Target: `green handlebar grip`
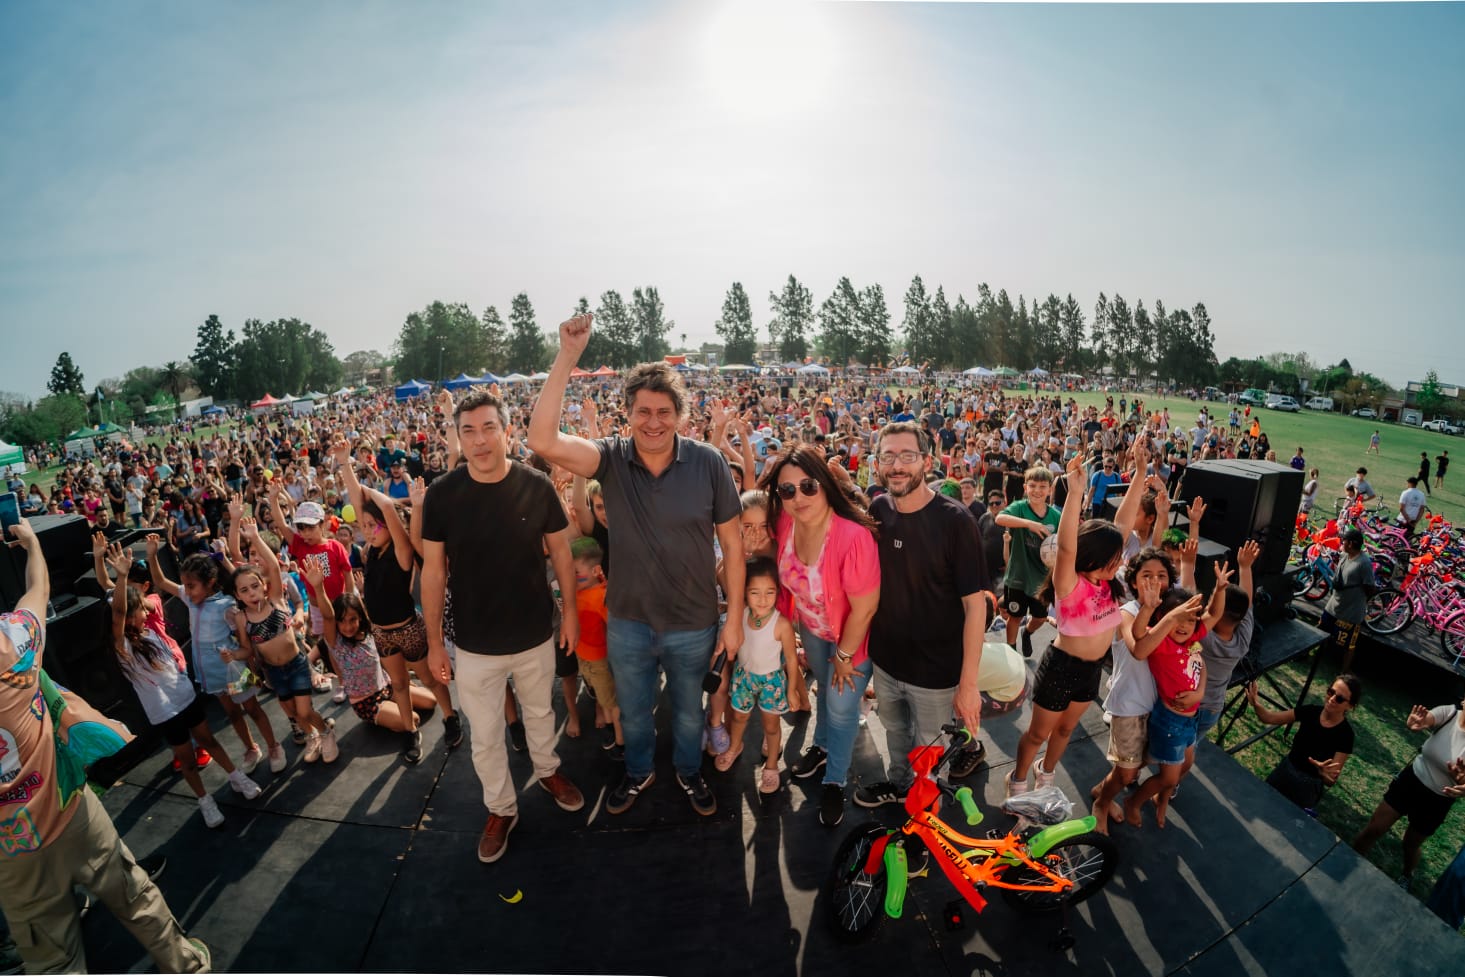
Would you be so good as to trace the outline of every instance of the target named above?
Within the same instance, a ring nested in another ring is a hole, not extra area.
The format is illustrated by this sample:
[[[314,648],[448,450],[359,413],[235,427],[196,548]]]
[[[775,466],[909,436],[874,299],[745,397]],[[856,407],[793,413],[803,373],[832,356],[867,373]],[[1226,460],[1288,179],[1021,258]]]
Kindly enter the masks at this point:
[[[955,792],[955,797],[962,809],[966,817],[967,825],[976,826],[982,822],[983,816],[975,801],[970,787],[963,786]]]
[[[908,874],[907,855],[903,846],[895,841],[887,846],[883,857],[884,867],[887,874],[887,888],[885,900],[885,913],[892,919],[900,918],[903,911],[903,903],[907,888]]]

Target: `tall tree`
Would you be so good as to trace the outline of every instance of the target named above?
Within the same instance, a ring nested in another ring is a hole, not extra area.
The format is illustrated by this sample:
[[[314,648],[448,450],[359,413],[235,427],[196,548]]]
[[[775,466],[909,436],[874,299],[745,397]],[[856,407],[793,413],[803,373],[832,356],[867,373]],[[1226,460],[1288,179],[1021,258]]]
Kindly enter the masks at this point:
[[[378,350],[356,350],[341,360],[343,381],[353,385],[359,385],[366,382],[369,374],[373,371],[380,369],[386,364],[386,358]]]
[[[237,351],[236,395],[252,400],[267,392],[275,394],[302,393],[310,389],[329,390],[336,386],[341,376],[341,365],[328,338],[323,332],[296,318],[269,321],[246,320]]]
[[[934,363],[937,355],[937,340],[934,334],[932,303],[921,276],[915,274],[904,296],[904,315],[902,326],[906,351],[912,364]]]
[[[508,337],[507,330],[500,314],[495,305],[488,305],[479,318],[479,340],[483,354],[485,369],[496,374],[511,372],[508,366]]]
[[[977,312],[968,303],[960,293],[951,313],[952,356],[954,365],[961,369],[978,365],[982,352],[982,346]]]
[[[881,285],[873,282],[861,292],[856,300],[859,313],[859,333],[860,343],[858,355],[861,361],[868,365],[889,365],[894,341],[890,316]]]
[[[936,368],[949,367],[956,364],[952,315],[952,309],[944,293],[944,287],[939,284],[930,304],[933,357],[931,365]]]
[[[226,331],[216,314],[210,314],[198,328],[196,345],[191,357],[194,378],[203,394],[219,398],[232,397],[237,345],[232,329]]]
[[[595,314],[596,322],[592,335],[598,330],[606,339],[604,359],[617,368],[622,368],[635,364],[637,355],[635,327],[630,311],[619,292],[615,290],[608,290],[602,294]]]
[[[1132,319],[1133,325],[1129,347],[1135,373],[1143,380],[1151,373],[1154,342],[1154,334],[1150,317],[1142,299],[1138,299],[1135,304]]]
[[[859,296],[848,277],[841,277],[834,290],[821,306],[819,316],[820,330],[817,339],[818,347],[836,365],[841,367],[849,363],[859,352],[861,341],[861,316]]]
[[[999,364],[1022,369],[1024,365],[1018,358],[1018,352],[1013,341],[1013,328],[1016,312],[1005,289],[999,289],[991,307],[990,318],[991,344]]]
[[[670,349],[665,337],[676,324],[666,317],[663,303],[656,287],[633,288],[631,310],[637,346],[637,355],[642,363],[663,359]]]
[[[808,354],[808,338],[814,323],[814,314],[811,291],[791,274],[780,292],[770,292],[769,299],[773,314],[768,326],[771,342],[777,345],[779,358],[784,361],[800,361]]]
[[[752,363],[756,352],[757,342],[748,295],[740,282],[734,282],[726,294],[721,317],[715,322],[715,330],[723,339],[725,361],[729,363]]]
[[[1035,347],[1035,359],[1038,365],[1047,370],[1054,371],[1062,357],[1062,304],[1056,294],[1050,293],[1039,308],[1035,306],[1034,315],[1036,322]]]
[[[1118,375],[1122,377],[1129,375],[1133,368],[1132,357],[1133,329],[1132,316],[1128,303],[1117,292],[1109,302],[1109,327],[1107,333],[1111,356]]]
[[[86,392],[83,375],[73,362],[69,351],[63,351],[58,357],[57,361],[51,372],[50,378],[46,386],[53,395],[70,394],[84,399]]]
[[[1104,293],[1100,292],[1094,308],[1090,345],[1093,356],[1093,366],[1100,367],[1112,363],[1110,344],[1111,317],[1108,299]]]
[[[489,366],[490,351],[485,340],[484,325],[466,303],[449,303],[435,300],[422,310],[408,315],[396,341],[396,378],[402,381],[413,378],[426,379],[447,379],[462,373],[476,376]]]
[[[1082,308],[1072,294],[1068,292],[1062,306],[1061,316],[1061,357],[1064,370],[1068,372],[1082,372],[1086,365],[1088,359],[1085,340],[1085,318]]]
[[[533,307],[527,293],[519,292],[512,300],[509,319],[508,364],[511,369],[528,373],[538,372],[547,364],[547,351],[544,339],[537,323]]]
[[[160,378],[164,387],[171,396],[175,409],[181,406],[183,392],[192,380],[190,373],[189,364],[176,361],[169,361],[163,365]]]

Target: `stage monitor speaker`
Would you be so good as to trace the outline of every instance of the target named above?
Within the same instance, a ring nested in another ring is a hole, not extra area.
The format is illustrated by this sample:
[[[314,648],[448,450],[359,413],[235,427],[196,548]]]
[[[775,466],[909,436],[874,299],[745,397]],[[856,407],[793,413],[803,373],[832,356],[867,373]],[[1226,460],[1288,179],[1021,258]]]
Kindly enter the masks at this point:
[[[40,515],[31,517],[29,521],[40,542],[51,583],[52,597],[75,593],[75,581],[92,567],[90,527],[84,516]],[[11,550],[16,556],[17,566],[23,577],[26,560],[24,550],[18,548]]]
[[[1246,540],[1254,539],[1262,546],[1262,552],[1252,572],[1257,575],[1281,572],[1285,567],[1290,551],[1303,482],[1303,473],[1282,465],[1265,461],[1209,460],[1190,464],[1181,480],[1177,495],[1186,504],[1198,496],[1205,500],[1206,511],[1201,528],[1202,536],[1226,547],[1233,555]]]

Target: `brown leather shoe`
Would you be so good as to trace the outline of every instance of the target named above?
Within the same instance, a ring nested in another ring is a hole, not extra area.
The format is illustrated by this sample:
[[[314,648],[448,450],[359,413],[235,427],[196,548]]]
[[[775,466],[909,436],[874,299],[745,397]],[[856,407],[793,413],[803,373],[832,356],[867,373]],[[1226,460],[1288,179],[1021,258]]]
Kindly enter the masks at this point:
[[[478,844],[478,859],[484,863],[493,863],[503,856],[507,849],[508,835],[517,823],[519,815],[503,816],[490,814]]]
[[[563,775],[557,772],[547,778],[539,779],[539,785],[552,794],[557,805],[565,811],[573,812],[582,809],[584,805],[584,799],[581,791]]]

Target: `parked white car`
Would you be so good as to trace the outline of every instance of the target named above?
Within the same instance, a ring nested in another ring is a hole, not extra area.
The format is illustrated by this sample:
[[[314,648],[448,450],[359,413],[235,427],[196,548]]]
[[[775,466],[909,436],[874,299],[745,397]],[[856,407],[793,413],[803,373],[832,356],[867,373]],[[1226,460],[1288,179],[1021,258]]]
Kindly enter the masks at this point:
[[[1444,418],[1438,418],[1425,422],[1421,425],[1422,429],[1453,435],[1457,435],[1461,433],[1461,428]]]
[[[1300,405],[1292,396],[1282,395],[1274,398],[1270,398],[1266,406],[1271,409],[1280,410],[1290,412],[1296,412],[1300,411]]]

